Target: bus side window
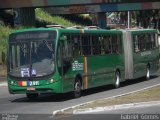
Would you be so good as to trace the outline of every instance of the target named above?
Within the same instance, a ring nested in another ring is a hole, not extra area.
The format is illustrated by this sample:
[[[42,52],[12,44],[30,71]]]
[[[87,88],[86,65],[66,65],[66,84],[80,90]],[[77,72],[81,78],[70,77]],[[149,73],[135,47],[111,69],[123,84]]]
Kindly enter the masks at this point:
[[[92,45],[93,55],[100,55],[101,53],[101,43],[100,36],[96,35],[93,35],[92,38]]]
[[[76,35],[73,35],[72,38],[72,44],[73,56],[80,56],[81,54],[81,45],[80,36]]]
[[[146,50],[150,50],[150,34],[148,34],[147,33],[145,42],[146,48]]]
[[[118,51],[119,49],[118,53],[122,53],[122,38],[121,40],[122,36],[120,35],[116,36],[118,37]]]
[[[83,35],[82,38],[82,54],[85,55],[91,55],[91,49],[90,36],[88,35]]]
[[[143,34],[141,36],[141,48],[142,46],[141,50],[143,51],[147,50],[145,48],[146,36],[147,35]]]
[[[104,55],[105,54],[104,47],[104,39],[100,34],[99,39],[99,47],[100,51],[99,49],[99,54]]]
[[[70,67],[71,69],[71,65],[72,53],[72,42],[70,37],[68,34],[67,39],[68,40],[63,41],[62,51],[63,55],[63,69],[64,75],[69,69]]]
[[[137,35],[138,39],[138,44],[140,52],[141,51],[143,51],[143,36],[141,35]]]
[[[59,46],[58,49],[58,66],[60,74],[63,75],[69,70],[70,67],[71,69],[71,65],[72,51],[72,42],[71,44],[72,40],[71,42],[69,34],[68,36],[66,35],[62,35],[65,36],[65,40],[60,41],[59,45],[57,46]]]
[[[139,36],[135,35],[133,37],[134,46],[134,50],[135,52],[139,52],[140,51],[139,46],[138,37]]]
[[[111,51],[112,54],[116,53],[117,46],[117,42],[116,37],[117,36],[111,35],[109,39],[110,43],[110,47]]]
[[[120,52],[120,46],[119,48],[120,44],[120,37],[119,39],[118,35],[114,35],[110,38],[112,39],[112,53],[119,54]]]
[[[101,40],[101,53],[102,55],[107,54],[111,54],[111,47],[110,40],[110,36],[102,35]]]
[[[152,49],[156,48],[156,41],[155,34],[151,34],[151,38],[149,39],[151,39]]]
[[[148,38],[148,34],[144,34],[144,38],[143,45],[143,49],[144,51],[147,50],[147,44]]]
[[[105,39],[103,35],[101,38],[101,54],[104,55],[106,54],[106,48]]]

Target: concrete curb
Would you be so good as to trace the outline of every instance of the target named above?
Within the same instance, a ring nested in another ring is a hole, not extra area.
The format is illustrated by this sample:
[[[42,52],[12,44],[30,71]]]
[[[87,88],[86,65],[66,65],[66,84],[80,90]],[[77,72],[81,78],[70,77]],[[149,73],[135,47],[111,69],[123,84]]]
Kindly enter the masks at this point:
[[[0,82],[0,88],[1,86],[4,87],[8,86],[7,82]]]
[[[111,106],[99,107],[94,108],[80,109],[74,110],[72,114],[90,114],[95,112],[108,111],[112,110],[125,109],[135,107],[143,107],[156,105],[160,104],[160,101],[151,101],[149,102],[143,102],[135,103],[127,104],[115,105]]]
[[[79,106],[86,105],[93,102],[97,101],[99,100],[94,100],[92,101],[91,101],[80,104],[70,107],[65,108],[60,110],[53,111],[53,116],[55,116],[59,114],[63,114],[65,110],[72,109],[73,109]],[[140,91],[155,87],[160,85],[160,84],[155,84],[157,85],[154,85],[141,89],[127,93],[114,96],[102,99],[98,99],[101,100],[105,100],[109,99],[123,96],[138,92],[140,92]],[[116,107],[117,107],[117,108],[121,106],[119,105],[115,106],[111,106],[101,107],[97,107],[98,110],[102,110],[103,108],[107,110],[112,110]],[[123,104],[122,106],[125,107],[123,106],[128,107],[133,106],[137,104],[142,104],[140,103],[134,103],[130,104]],[[93,108],[88,108],[87,107],[88,111],[93,111]],[[77,114],[75,109],[72,113],[73,114]],[[83,109],[79,109],[79,111],[83,111]],[[94,109],[96,109],[95,107]]]

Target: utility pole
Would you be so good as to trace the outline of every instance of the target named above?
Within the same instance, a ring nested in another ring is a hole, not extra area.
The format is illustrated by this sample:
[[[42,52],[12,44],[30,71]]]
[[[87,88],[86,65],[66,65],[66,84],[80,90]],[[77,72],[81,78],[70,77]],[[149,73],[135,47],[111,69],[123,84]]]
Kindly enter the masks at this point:
[[[128,30],[130,27],[130,11],[128,11]]]

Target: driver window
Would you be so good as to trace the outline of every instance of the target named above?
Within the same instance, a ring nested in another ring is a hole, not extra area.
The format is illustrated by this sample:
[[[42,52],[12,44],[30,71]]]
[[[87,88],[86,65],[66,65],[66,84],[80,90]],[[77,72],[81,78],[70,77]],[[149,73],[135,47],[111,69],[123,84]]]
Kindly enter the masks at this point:
[[[71,36],[70,35],[66,35],[66,38],[68,38],[64,41],[63,42],[62,50],[63,60],[63,69],[64,75],[69,69],[70,67],[71,69],[71,65],[72,51],[72,45]]]
[[[62,56],[62,43],[59,43],[58,48],[58,69],[61,76],[62,74],[62,70],[63,72],[62,65],[63,67]]]

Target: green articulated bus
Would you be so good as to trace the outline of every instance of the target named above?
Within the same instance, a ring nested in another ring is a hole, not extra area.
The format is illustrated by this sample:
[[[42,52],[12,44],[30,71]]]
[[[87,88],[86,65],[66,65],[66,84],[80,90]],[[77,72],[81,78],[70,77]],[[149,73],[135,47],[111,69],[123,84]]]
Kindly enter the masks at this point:
[[[60,28],[31,28],[33,29],[19,30],[10,34],[8,42],[8,56],[7,77],[9,92],[12,94],[25,94],[29,98],[36,98],[39,94],[48,93],[61,93],[72,92],[74,97],[76,98],[81,96],[81,91],[91,88],[105,85],[112,84],[117,88],[119,87],[121,82],[126,80],[133,79],[145,76],[149,80],[151,73],[157,71],[159,67],[159,52],[157,36],[157,31],[153,29],[128,29],[130,30],[112,29],[108,30],[102,29],[80,29],[72,28],[74,29]]]

